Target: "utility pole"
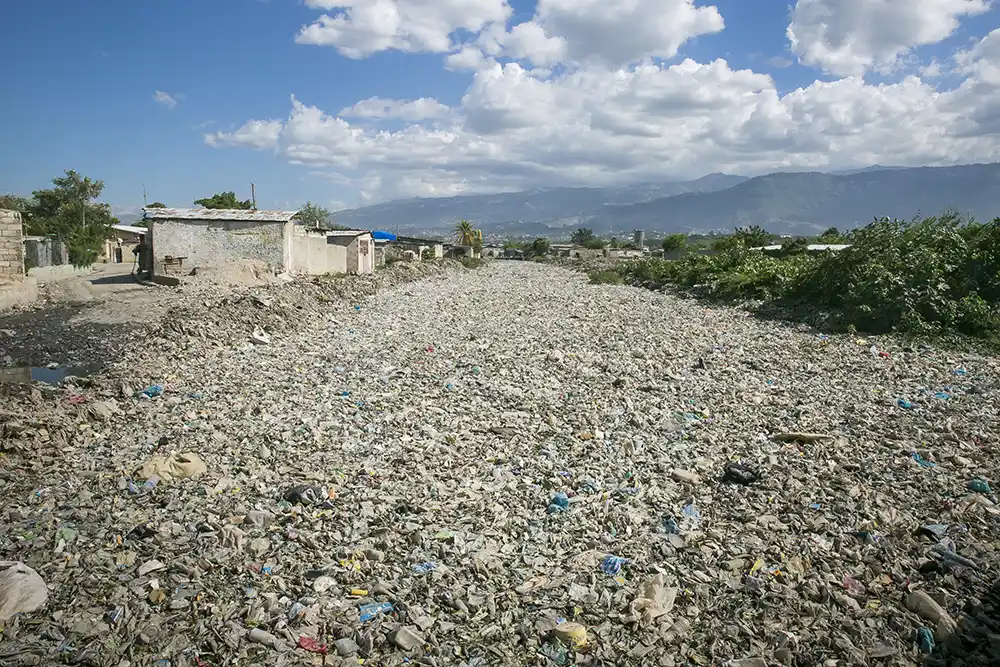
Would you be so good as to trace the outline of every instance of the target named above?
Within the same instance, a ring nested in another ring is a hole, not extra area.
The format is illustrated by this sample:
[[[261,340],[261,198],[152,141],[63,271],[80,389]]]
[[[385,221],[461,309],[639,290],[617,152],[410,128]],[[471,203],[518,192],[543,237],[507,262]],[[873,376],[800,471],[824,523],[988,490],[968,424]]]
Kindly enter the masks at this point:
[[[147,191],[146,187],[143,183],[142,186],[143,194],[144,208],[145,208],[148,202],[147,201]]]
[[[251,187],[252,209],[256,210],[255,185],[252,181],[251,183]]]

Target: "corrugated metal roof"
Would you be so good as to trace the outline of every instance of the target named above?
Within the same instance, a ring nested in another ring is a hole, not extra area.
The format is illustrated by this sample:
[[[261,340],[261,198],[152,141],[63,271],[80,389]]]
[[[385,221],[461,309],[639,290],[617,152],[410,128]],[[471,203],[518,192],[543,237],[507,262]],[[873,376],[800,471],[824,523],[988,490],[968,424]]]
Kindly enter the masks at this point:
[[[176,208],[175,208],[144,208],[144,218],[149,219],[204,220],[260,222],[286,222],[292,219],[299,211],[276,211],[233,209]]]
[[[129,225],[121,224],[112,225],[112,229],[123,232],[128,233],[143,235],[148,233],[148,229],[144,227],[138,227]]]
[[[807,247],[808,250],[813,251],[820,251],[827,250],[838,251],[846,249],[851,246],[848,244],[809,244]]]
[[[839,251],[850,247],[850,244],[808,244],[805,248],[809,251],[826,251],[824,250]],[[750,248],[750,250],[760,250],[768,252],[780,251],[783,247],[782,245],[770,245],[766,246]]]
[[[344,237],[353,237],[368,234],[370,234],[370,232],[366,230],[333,230],[325,232],[327,236]]]

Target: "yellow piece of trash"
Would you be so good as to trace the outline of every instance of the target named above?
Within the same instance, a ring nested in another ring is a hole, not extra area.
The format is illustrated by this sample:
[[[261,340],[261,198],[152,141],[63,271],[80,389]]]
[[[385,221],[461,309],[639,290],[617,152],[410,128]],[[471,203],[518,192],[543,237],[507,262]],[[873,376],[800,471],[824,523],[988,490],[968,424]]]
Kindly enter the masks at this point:
[[[581,624],[567,621],[557,625],[554,631],[555,636],[562,642],[570,644],[577,649],[586,647],[588,643],[587,628]]]
[[[368,595],[368,590],[364,589],[353,589],[349,592],[351,596],[363,597]]]
[[[752,576],[765,565],[764,560],[759,557],[749,571],[749,575]]]

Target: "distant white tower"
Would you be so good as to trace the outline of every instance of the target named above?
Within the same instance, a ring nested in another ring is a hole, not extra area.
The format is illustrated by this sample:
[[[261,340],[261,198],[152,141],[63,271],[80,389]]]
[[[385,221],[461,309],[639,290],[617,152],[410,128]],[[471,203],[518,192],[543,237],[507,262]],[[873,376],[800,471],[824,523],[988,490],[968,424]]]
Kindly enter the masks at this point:
[[[638,229],[634,231],[634,242],[638,249],[643,249],[645,245],[645,234],[644,230]]]

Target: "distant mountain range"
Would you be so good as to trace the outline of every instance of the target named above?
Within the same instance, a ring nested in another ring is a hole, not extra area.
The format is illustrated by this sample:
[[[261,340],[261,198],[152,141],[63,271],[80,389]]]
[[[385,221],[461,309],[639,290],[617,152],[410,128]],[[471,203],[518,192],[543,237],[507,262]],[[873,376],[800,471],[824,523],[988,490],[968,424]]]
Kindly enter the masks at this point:
[[[1000,215],[1000,163],[941,167],[896,168],[877,165],[861,169],[830,173],[776,173],[753,178],[717,173],[692,181],[642,184],[613,188],[551,188],[513,193],[399,200],[334,213],[335,223],[351,227],[420,233],[449,233],[459,219],[468,219],[488,234],[514,236],[565,236],[567,227],[586,226],[601,234],[615,233],[628,235],[634,228],[654,232],[695,232],[728,231],[737,226],[758,224],[775,233],[812,234],[832,226],[849,228],[868,223],[876,216],[908,218],[954,210],[986,221]]]

